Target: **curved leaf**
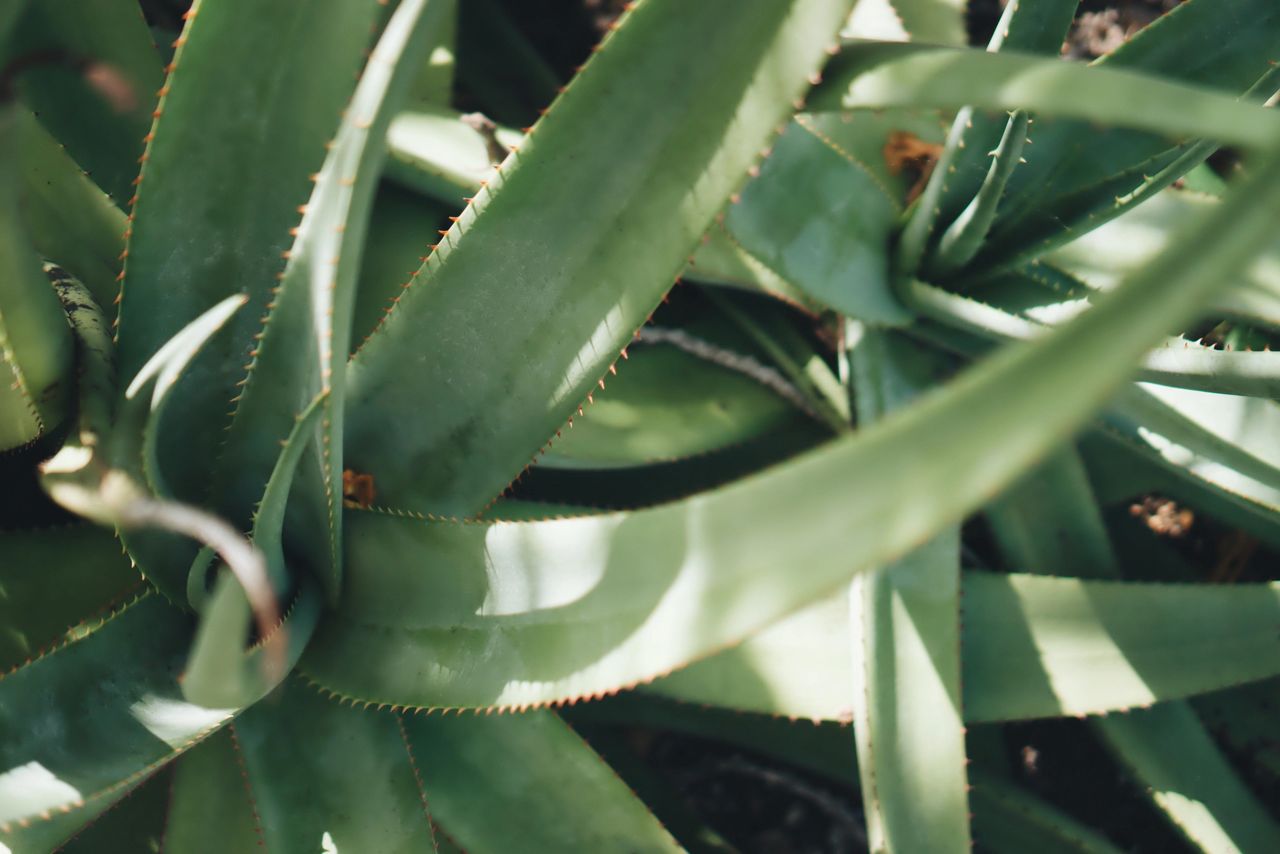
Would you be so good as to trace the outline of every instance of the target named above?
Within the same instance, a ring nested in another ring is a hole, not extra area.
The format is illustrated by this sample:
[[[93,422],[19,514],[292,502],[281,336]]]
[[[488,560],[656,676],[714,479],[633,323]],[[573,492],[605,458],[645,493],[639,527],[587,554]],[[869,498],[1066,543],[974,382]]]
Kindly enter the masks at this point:
[[[629,13],[502,170],[445,236],[416,279],[350,364],[347,451],[350,468],[374,476],[384,502],[425,512],[472,515],[498,496],[600,381],[613,360],[666,291],[696,242],[824,57],[822,45],[846,15],[852,1],[707,0],[692,6],[679,0],[649,0]]]
[[[789,403],[751,378],[666,346],[632,347],[628,359],[618,366],[617,375],[570,429],[565,429],[549,451],[540,458],[540,466],[602,468],[636,466],[707,453],[752,439],[781,425],[795,411]]]
[[[118,293],[118,277],[127,224],[125,215],[79,168],[32,116],[26,115],[20,119],[22,198],[23,219],[33,245],[43,258],[53,261],[85,284],[99,306],[110,306]]]
[[[248,520],[281,457],[280,443],[288,440],[304,410],[317,399],[323,412],[314,428],[315,453],[292,461],[299,474],[289,500],[303,533],[290,544],[297,554],[307,556],[330,598],[335,598],[340,584],[343,405],[356,277],[381,163],[385,156],[382,139],[394,108],[404,96],[429,46],[428,39],[448,8],[446,3],[406,0],[398,5],[370,58],[321,169],[299,226],[279,285],[269,306],[226,433],[214,478],[214,501],[228,517],[241,526]],[[316,531],[328,531],[327,549],[322,549]]]
[[[0,104],[0,452],[27,444],[57,426],[67,413],[71,387],[72,340],[63,311],[22,223],[19,210],[20,124],[24,114],[12,104]]]
[[[430,817],[417,777],[432,770],[433,754],[423,754],[417,767],[401,731],[399,718],[391,713],[345,707],[326,699],[298,679],[288,680],[276,694],[246,712],[234,725],[235,748],[243,778],[233,785],[250,793],[261,844],[269,851],[321,851],[326,843],[335,851],[418,852],[433,850]],[[206,810],[200,818],[190,817],[185,832],[217,838],[221,836],[219,816]]]
[[[0,533],[0,673],[36,657],[46,648],[75,633],[77,625],[105,614],[131,592],[139,590],[141,579],[124,554],[119,542],[110,531],[86,525],[66,528]]]
[[[160,448],[160,459],[176,498],[201,501],[209,493],[208,460],[216,457],[237,383],[241,379],[291,238],[289,233],[311,191],[309,176],[320,168],[325,156],[324,141],[330,139],[351,93],[378,4],[372,0],[316,0],[306,3],[263,3],[258,0],[223,0],[194,3],[177,47],[144,156],[129,240],[118,322],[120,376],[131,377],[151,355],[188,322],[229,295],[245,294],[250,302],[220,339],[196,360],[180,384]]]
[[[0,840],[16,852],[47,851],[159,767],[224,723],[230,711],[205,709],[183,702],[177,679],[189,633],[189,619],[153,593],[121,608],[90,631],[0,680]]]
[[[920,47],[911,44],[848,43],[828,67],[825,80],[809,101],[814,111],[918,107],[958,108],[967,105],[993,110],[1029,109],[1051,116],[1080,119],[1107,125],[1136,128],[1173,137],[1206,137],[1267,151],[1280,135],[1280,117],[1256,105],[1243,103],[1204,87],[1176,83],[1150,74],[1101,66],[1087,66],[1059,60],[983,51]]]
[[[1280,158],[1269,158],[1253,184],[1237,192],[1200,233],[1200,240],[1165,255],[1081,317],[1044,338],[1006,350],[917,403],[860,432],[787,464],[694,498],[645,511],[538,523],[459,524],[351,513],[348,569],[352,576],[337,618],[325,624],[308,651],[306,667],[323,685],[363,699],[422,706],[488,706],[547,702],[608,691],[659,675],[735,642],[830,592],[854,574],[900,557],[993,495],[1067,436],[1112,392],[1150,342],[1193,312],[1218,275],[1234,270],[1271,237],[1271,221],[1280,214]]]
[[[960,688],[960,525],[952,525],[902,559],[853,579],[849,597],[853,721],[869,842],[871,850],[965,852],[971,847],[965,747]],[[936,381],[937,367],[911,342],[884,332],[848,326],[850,377],[860,425],[867,425],[908,404]]]
[[[1280,585],[1147,584],[968,572],[963,579],[962,679],[965,721],[972,723],[1095,714],[1191,696],[1280,674],[1280,639],[1274,629],[1280,610]],[[738,646],[646,686],[645,691],[688,701],[815,720],[849,720],[851,660],[830,638],[847,631],[841,600],[832,598],[775,625]]]

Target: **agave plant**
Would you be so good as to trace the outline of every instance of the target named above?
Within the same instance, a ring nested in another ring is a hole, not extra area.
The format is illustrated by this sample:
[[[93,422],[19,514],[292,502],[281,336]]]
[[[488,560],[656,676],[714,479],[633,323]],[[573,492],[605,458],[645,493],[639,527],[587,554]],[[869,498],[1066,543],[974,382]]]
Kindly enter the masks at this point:
[[[1116,850],[1117,828],[1092,826],[1019,783],[1000,733],[1020,722],[1078,716],[1188,844],[1208,850],[1277,850],[1280,826],[1258,794],[1279,779],[1265,710],[1280,688],[1280,605],[1266,550],[1280,544],[1279,367],[1268,347],[1280,324],[1274,221],[1280,213],[1280,118],[1260,105],[1279,88],[1280,9],[1262,0],[1190,0],[1091,66],[1057,58],[1076,0],[1009,3],[988,51],[965,47],[961,14],[941,3],[838,0],[643,0],[630,6],[530,128],[505,127],[556,78],[493,3],[491,26],[517,81],[472,69],[482,115],[452,109],[458,5],[447,0],[195,0],[172,46],[158,45],[132,0],[37,0],[0,8],[0,349],[5,515],[0,526],[0,850],[646,851],[725,848],[620,751],[604,750],[636,791],[580,736],[618,723],[708,733],[831,776],[859,790],[870,848],[894,851]],[[1170,547],[1172,533],[1210,526],[1231,549],[1214,558]]]

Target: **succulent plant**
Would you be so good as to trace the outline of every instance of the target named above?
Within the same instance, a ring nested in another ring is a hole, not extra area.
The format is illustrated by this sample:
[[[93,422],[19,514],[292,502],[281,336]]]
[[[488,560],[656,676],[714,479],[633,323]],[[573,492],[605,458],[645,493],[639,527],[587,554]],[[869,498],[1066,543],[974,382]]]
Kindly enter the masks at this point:
[[[0,557],[0,851],[729,850],[653,774],[608,745],[617,724],[706,734],[831,777],[860,792],[868,846],[877,851],[1115,850],[1121,838],[1022,784],[1000,735],[1027,721],[1079,717],[1187,844],[1210,850],[1277,850],[1280,826],[1263,793],[1280,781],[1266,709],[1280,691],[1280,595],[1266,551],[1280,544],[1279,366],[1269,347],[1280,326],[1280,118],[1261,106],[1280,86],[1280,10],[1269,0],[1189,0],[1090,66],[1057,58],[1077,2],[1008,3],[989,50],[966,48],[958,3],[834,0],[643,0],[629,6],[550,105],[535,103],[555,77],[495,4],[481,3],[508,68],[472,67],[471,89],[488,114],[453,109],[458,4],[449,0],[195,0],[172,47],[157,45],[134,0],[13,0],[0,11],[0,461],[5,477]],[[523,131],[504,126],[532,101],[544,114]],[[1198,554],[1176,538],[1206,528]]]

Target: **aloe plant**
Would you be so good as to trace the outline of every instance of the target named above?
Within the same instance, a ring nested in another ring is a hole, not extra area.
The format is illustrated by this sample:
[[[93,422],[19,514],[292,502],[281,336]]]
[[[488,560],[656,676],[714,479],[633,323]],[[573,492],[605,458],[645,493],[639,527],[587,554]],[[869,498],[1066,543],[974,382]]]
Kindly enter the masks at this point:
[[[468,10],[449,0],[195,0],[172,42],[157,45],[134,0],[37,0],[0,9],[0,439],[7,497],[0,532],[0,850],[728,850],[599,728],[620,725],[692,732],[741,745],[857,790],[872,850],[1114,851],[1125,840],[1022,784],[1000,734],[1023,722],[1078,716],[1183,843],[1206,850],[1276,850],[1280,826],[1261,789],[1277,766],[1255,743],[1277,733],[1260,712],[1280,685],[1279,586],[1254,572],[1280,540],[1276,334],[1280,317],[1273,222],[1280,211],[1280,119],[1262,105],[1279,87],[1280,12],[1263,0],[1190,0],[1091,66],[1056,58],[1076,2],[1009,3],[988,50],[965,47],[961,3],[915,0],[646,0],[630,5],[550,104],[537,102],[557,74],[496,3],[483,4],[488,33],[512,67],[467,66]],[[1188,527],[1225,550],[1214,561],[1169,548],[1169,531]],[[455,71],[484,110],[455,110]],[[1230,171],[1205,164],[1223,145],[1239,156]]]

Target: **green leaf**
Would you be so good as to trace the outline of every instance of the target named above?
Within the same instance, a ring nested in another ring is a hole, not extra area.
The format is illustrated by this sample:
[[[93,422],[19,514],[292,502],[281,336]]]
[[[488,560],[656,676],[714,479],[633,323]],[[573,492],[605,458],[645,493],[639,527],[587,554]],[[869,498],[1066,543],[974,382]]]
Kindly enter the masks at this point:
[[[960,531],[954,524],[902,559],[854,578],[849,595],[853,721],[870,849],[896,851],[968,851],[970,846],[964,728],[961,715],[959,623]],[[866,426],[907,404],[936,382],[936,368],[909,340],[849,325],[851,377],[859,424]]]
[[[1019,164],[1027,137],[1029,118],[1025,111],[1016,111],[1010,115],[1009,121],[998,144],[990,153],[992,160],[989,170],[973,199],[941,236],[934,266],[944,271],[953,270],[965,265],[977,254],[995,219],[1010,178]]]
[[[683,273],[683,277],[700,283],[726,286],[766,294],[810,312],[817,312],[822,307],[804,292],[769,268],[759,259],[739,244],[720,221],[706,232]]]
[[[39,656],[46,649],[75,634],[79,625],[103,615],[132,592],[139,592],[141,580],[126,558],[118,541],[108,530],[85,525],[32,531],[0,533],[0,673]]]
[[[1072,579],[976,575],[966,578],[964,619],[966,718],[975,722],[1090,713],[1146,705],[1271,676],[1280,668],[1280,644],[1271,628],[1280,613],[1280,587],[1268,585],[1209,586],[1084,582]]]
[[[993,304],[911,280],[899,288],[905,303],[915,309],[918,315],[990,340],[1028,339],[1042,334],[1047,326],[1058,324],[1087,307],[1087,299],[1076,296],[1079,292],[1090,295],[1088,287],[1045,265],[1035,265],[1027,270],[1003,275],[999,280],[1006,289],[1021,281],[1021,292],[1012,294],[1015,305],[1024,301],[1035,302],[1016,315],[1007,310],[1006,294],[980,294],[985,298],[996,297]],[[1269,352],[1227,351],[1181,337],[1167,338],[1145,356],[1137,377],[1146,382],[1218,394],[1266,398],[1280,396],[1280,361]],[[1067,290],[1058,300],[1029,298],[1024,294],[1050,284],[1056,288],[1065,281]]]
[[[634,466],[666,461],[711,452],[753,439],[779,426],[796,412],[787,401],[746,375],[700,359],[671,346],[634,346],[596,401],[559,436],[539,461],[541,466],[603,468]]]
[[[965,14],[966,0],[892,0],[893,6],[901,19],[903,26],[913,42],[919,42],[963,46],[968,42],[965,24]]]
[[[935,223],[946,226],[977,196],[990,168],[990,155],[1008,129],[1011,119],[1002,113],[993,114],[964,107],[956,116],[940,159],[947,161],[948,169],[938,173],[939,188]],[[1069,30],[1080,0],[1042,0],[1032,3],[1012,2],[1006,4],[987,47],[992,52],[1004,50],[1053,56],[1058,55]]]
[[[1191,696],[1280,674],[1280,643],[1272,630],[1280,605],[1280,585],[1149,584],[967,572],[962,580],[964,718],[970,723],[1095,714]],[[829,641],[849,630],[842,601],[834,597],[797,614],[731,649],[646,686],[645,691],[683,700],[763,713],[821,720],[849,720],[852,666],[847,652]]]
[[[140,9],[133,0],[43,0],[31,4],[15,35],[25,52],[35,55],[48,52],[53,58],[33,65],[20,78],[19,92],[44,124],[102,189],[122,205],[130,198],[139,160],[165,72]]]
[[[308,177],[319,169],[325,157],[324,141],[332,137],[352,90],[378,4],[343,0],[264,5],[256,0],[225,0],[197,3],[180,39],[147,148],[128,246],[118,332],[120,374],[128,378],[177,331],[209,307],[234,294],[245,294],[250,302],[216,344],[198,358],[180,384],[160,450],[161,464],[177,498],[203,501],[210,491],[208,465],[222,442],[236,383],[241,379],[279,272],[285,268],[280,255],[293,243],[289,233],[312,190]]]
[[[419,768],[425,797],[433,815],[464,849],[482,851],[518,850],[532,852],[589,851],[597,852],[680,851],[675,841],[605,763],[552,711],[543,710],[495,717],[475,715],[448,716],[430,715],[405,716],[403,726]]]
[[[1086,415],[1103,404],[1150,342],[1193,312],[1220,276],[1231,273],[1272,237],[1271,224],[1280,211],[1280,158],[1269,158],[1252,183],[1238,190],[1197,235],[1134,277],[1083,316],[1042,339],[1005,350],[923,400],[854,435],[768,471],[694,498],[645,511],[536,523],[456,524],[356,513],[349,515],[348,585],[337,617],[323,627],[309,649],[306,667],[323,685],[358,698],[411,705],[472,707],[547,702],[604,692],[655,677],[740,640],[838,587],[855,574],[899,558],[997,493],[1079,427]]]
[[[1074,447],[1056,452],[989,504],[985,512],[993,536],[1009,568],[1018,571],[1083,578],[1114,578],[1118,572],[1115,556],[1110,547],[1103,522],[1093,498],[1084,464]]]
[[[1168,703],[1119,715],[1109,715],[1099,721],[1099,730],[1112,748],[1150,791],[1153,799],[1193,843],[1205,850],[1270,851],[1280,846],[1280,828],[1241,779],[1190,706],[1184,703]]]
[[[464,122],[456,111],[437,107],[417,107],[401,112],[392,122],[386,135],[390,154],[385,171],[388,177],[407,188],[418,191],[447,204],[459,207],[479,190],[487,178],[494,177],[495,155],[505,156],[506,149],[522,147],[524,134],[496,125],[490,135],[477,128],[477,122]]]
[[[86,285],[100,306],[111,306],[119,290],[120,256],[124,246],[123,236],[127,225],[125,215],[79,168],[68,155],[31,115],[23,115],[19,120],[23,220],[34,248],[42,257],[52,260]]]
[[[246,785],[243,761],[233,727],[227,727],[197,745],[178,760],[174,773],[164,837],[165,843],[171,850],[201,854],[219,854],[229,850],[250,851],[263,845],[262,829],[256,814],[256,806]],[[310,840],[313,851],[319,849],[318,840]]]
[[[1168,165],[1178,163],[1175,171],[1161,179],[1168,182],[1207,156],[1215,147],[1210,141],[1197,151],[1170,147],[1166,139],[1122,129],[1100,130],[1086,123],[1036,120],[1026,164],[1014,175],[1000,226],[992,233],[990,251],[975,261],[977,265],[1002,264],[1001,258],[1068,230],[1077,230],[1099,222],[1116,206],[1116,200],[1129,195]],[[1093,65],[1097,68],[1129,68],[1170,80],[1210,87],[1235,95],[1251,90],[1249,97],[1262,103],[1280,87],[1280,70],[1275,65],[1275,45],[1280,36],[1280,10],[1268,0],[1243,0],[1233,4],[1229,15],[1215,0],[1190,0],[1164,15]],[[1204,133],[1208,140],[1223,141],[1218,134]],[[1145,97],[1134,103],[1145,110]]]
[[[473,515],[498,495],[593,389],[681,269],[690,251],[823,58],[823,43],[846,16],[851,0],[821,0],[815,3],[709,0],[692,7],[678,0],[650,0],[626,15],[580,74],[429,257],[421,273],[351,363],[346,448],[350,468],[375,476],[381,500],[392,506],[445,514]],[[478,318],[484,318],[484,335],[470,333]]]
[[[1219,204],[1215,199],[1196,193],[1169,190],[1161,193],[1117,219],[1107,223],[1053,252],[1046,260],[1062,267],[1095,288],[1107,289],[1128,272],[1140,267],[1166,247],[1178,228]],[[1259,260],[1225,283],[1212,302],[1212,310],[1275,329],[1280,328],[1280,244],[1273,244]]]
[[[301,589],[289,611],[271,633],[258,639],[247,651],[244,646],[249,626],[249,609],[239,582],[224,574],[211,596],[193,644],[183,682],[183,697],[205,707],[246,707],[266,694],[286,677],[300,657],[321,617],[323,596],[309,583]]]
[[[745,712],[756,712],[799,720],[851,722],[853,715],[853,671],[852,644],[831,641],[850,637],[849,602],[845,590],[774,623],[738,645],[691,664],[638,688],[639,693]]]
[[[80,829],[68,843],[58,849],[59,854],[131,854],[161,851],[164,837],[166,814],[169,807],[172,779],[169,768],[155,774],[126,795],[108,811]]]
[[[226,721],[230,711],[195,707],[182,700],[177,678],[189,634],[189,620],[153,593],[120,608],[78,637],[0,680],[0,840],[17,852],[49,850],[161,766]]]
[[[65,316],[21,221],[19,207],[20,177],[19,141],[22,112],[10,103],[0,105],[0,452],[27,444],[60,424],[66,414],[71,388],[72,341]]]
[[[1238,777],[1187,703],[1166,702],[1144,711],[1096,719],[1094,728],[1122,763],[1126,763],[1166,816],[1203,849],[1267,850],[1280,844],[1280,830]],[[1084,567],[1092,574],[1117,576],[1120,568],[1078,458],[1073,455],[1046,469],[1037,502],[1034,487],[1014,490],[987,513],[1006,561],[1047,573],[1070,572],[1073,567]],[[1071,522],[1070,537],[1018,536],[1032,528],[1045,511]],[[1039,515],[1030,510],[1038,505],[1043,509]],[[1179,745],[1176,751],[1167,750],[1171,744]]]
[[[1280,504],[1280,452],[1271,429],[1280,417],[1280,406],[1273,401],[1205,393],[1150,385],[1131,387],[1116,399],[1104,420],[1107,431],[1193,486],[1209,486],[1239,503],[1268,510],[1274,528],[1274,511]]]
[[[194,600],[191,604],[203,612],[183,683],[184,697],[205,706],[241,706],[266,693],[285,677],[305,647],[319,619],[320,598],[313,582],[304,579],[290,616],[267,637],[260,637],[247,655],[244,647],[250,624],[251,604],[239,580],[224,572],[206,606]],[[298,461],[311,441],[315,423],[324,411],[323,396],[312,403],[295,424],[269,480],[254,519],[253,542],[262,552],[275,596],[285,596],[293,582],[286,571],[282,535],[286,506]],[[198,559],[191,571],[198,590],[203,595],[206,564]]]
[[[428,245],[425,236],[447,224],[446,216],[456,212],[456,208],[406,190],[385,180],[378,189],[371,212],[361,264],[353,309],[351,341],[356,348],[374,329],[416,271]]]
[[[441,7],[436,25],[432,29],[426,53],[410,88],[408,102],[415,106],[431,106],[448,107],[452,100],[456,65],[456,46],[458,7],[458,0],[431,0]]]
[[[900,325],[911,319],[890,290],[887,248],[903,199],[894,181],[885,180],[869,162],[881,158],[886,120],[857,117],[851,123],[800,115],[780,136],[756,179],[745,188],[739,201],[728,208],[724,223],[733,240],[774,273],[821,304],[867,322]],[[934,121],[916,121],[910,123],[931,128],[935,136],[941,131]]]
[[[433,850],[428,804],[434,802],[423,794],[423,775],[438,774],[435,754],[423,753],[415,762],[398,716],[391,713],[346,707],[324,698],[299,679],[287,680],[279,692],[246,712],[233,726],[245,780],[240,785],[251,792],[262,842],[267,851],[321,851],[324,838],[337,852],[419,852]],[[219,836],[217,816],[207,816],[202,823],[206,834]]]
[[[823,82],[809,100],[809,108],[816,111],[918,107],[957,108],[968,105],[991,110],[1027,109],[1061,118],[1078,118],[1099,124],[1140,129],[1176,138],[1209,137],[1255,149],[1268,150],[1280,134],[1280,117],[1255,105],[1243,103],[1204,87],[1172,82],[1153,74],[1018,55],[897,44],[849,42],[829,65]]]
[[[301,533],[289,545],[308,560],[330,599],[335,598],[341,582],[341,534],[339,522],[343,471],[342,448],[345,381],[356,281],[370,211],[385,150],[381,141],[394,109],[406,94],[414,72],[425,58],[430,36],[449,6],[429,0],[408,0],[400,3],[377,44],[340,125],[297,230],[280,283],[266,315],[223,442],[214,483],[214,498],[221,511],[237,524],[246,524],[281,456],[280,443],[289,438],[303,412],[318,399],[323,412],[314,428],[315,453],[301,458],[297,484],[289,498]]]

